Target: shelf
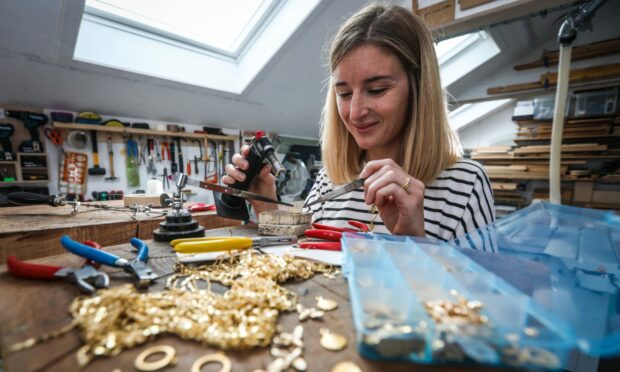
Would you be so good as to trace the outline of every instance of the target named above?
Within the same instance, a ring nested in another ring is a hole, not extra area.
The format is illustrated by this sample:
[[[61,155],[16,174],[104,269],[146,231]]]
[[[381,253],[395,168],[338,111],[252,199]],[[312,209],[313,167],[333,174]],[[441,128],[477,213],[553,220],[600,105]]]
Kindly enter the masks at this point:
[[[47,185],[49,181],[47,180],[37,180],[33,181],[24,181],[4,182],[0,182],[0,187],[15,186],[19,187],[22,186],[47,186]]]
[[[440,40],[459,35],[468,33],[493,26],[505,23],[514,20],[525,18],[545,10],[550,11],[570,4],[574,0],[548,0],[544,1],[536,0],[519,0],[507,4],[483,11],[461,18],[435,26],[431,28],[432,33]]]
[[[237,136],[217,135],[182,132],[177,132],[161,131],[148,129],[144,129],[125,127],[113,127],[89,124],[67,123],[53,122],[53,127],[55,128],[73,130],[81,130],[88,131],[93,130],[101,132],[109,132],[123,135],[134,134],[139,135],[154,136],[191,138],[205,140],[203,139],[228,141],[233,141],[237,139]]]
[[[23,157],[24,156],[39,156],[44,157],[48,155],[44,152],[33,153],[25,152],[21,152],[17,154]]]
[[[18,161],[14,160],[16,161],[0,161],[0,165],[6,164],[9,165],[14,164]]]

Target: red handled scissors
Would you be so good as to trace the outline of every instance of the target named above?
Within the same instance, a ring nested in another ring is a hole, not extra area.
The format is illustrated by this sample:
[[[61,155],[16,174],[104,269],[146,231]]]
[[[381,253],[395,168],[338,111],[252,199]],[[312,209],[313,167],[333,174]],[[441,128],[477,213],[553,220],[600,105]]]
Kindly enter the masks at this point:
[[[368,232],[369,230],[368,226],[360,221],[351,220],[347,222],[352,226],[357,227],[357,229],[337,227],[315,223],[311,224],[315,229],[309,229],[305,231],[306,237],[311,238],[327,240],[328,241],[320,241],[310,240],[299,244],[299,248],[312,249],[317,249],[337,251],[341,251],[341,242],[340,242],[343,232]]]
[[[53,128],[45,128],[45,134],[48,139],[56,146],[57,146],[62,153],[64,153],[63,144],[63,139],[60,130],[56,128],[52,129]]]

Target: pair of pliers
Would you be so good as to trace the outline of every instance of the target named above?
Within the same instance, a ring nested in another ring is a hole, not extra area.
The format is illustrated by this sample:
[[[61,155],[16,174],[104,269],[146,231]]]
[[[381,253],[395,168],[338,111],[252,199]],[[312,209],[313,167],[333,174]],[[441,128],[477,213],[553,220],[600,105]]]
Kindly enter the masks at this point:
[[[47,280],[62,278],[66,279],[76,284],[80,290],[86,293],[92,293],[101,288],[107,288],[109,285],[109,278],[107,274],[96,269],[97,265],[89,260],[80,268],[65,268],[57,266],[27,263],[19,260],[14,256],[8,256],[7,261],[8,271],[15,276],[23,278]],[[100,245],[91,241],[85,241],[84,244],[95,249],[101,249]]]
[[[260,252],[260,248],[275,245],[285,245],[294,244],[298,241],[296,236],[273,236],[269,237],[213,237],[191,238],[171,240],[170,244],[177,253],[196,253],[213,252],[237,250],[252,248],[257,248]]]
[[[158,276],[153,271],[147,264],[149,251],[148,247],[142,240],[135,238],[130,239],[131,245],[138,251],[135,259],[130,261],[105,251],[93,249],[87,245],[74,241],[66,235],[61,237],[61,245],[70,252],[102,264],[109,266],[122,268],[126,272],[133,274],[136,286],[140,289],[148,287]]]
[[[312,224],[313,228],[305,231],[305,236],[309,238],[328,240],[326,241],[321,241],[311,240],[300,243],[298,247],[308,249],[316,249],[337,251],[341,251],[341,240],[343,232],[368,232],[369,230],[368,226],[364,223],[354,220],[349,220],[348,223],[352,226],[357,227],[357,229],[338,227],[314,223]]]

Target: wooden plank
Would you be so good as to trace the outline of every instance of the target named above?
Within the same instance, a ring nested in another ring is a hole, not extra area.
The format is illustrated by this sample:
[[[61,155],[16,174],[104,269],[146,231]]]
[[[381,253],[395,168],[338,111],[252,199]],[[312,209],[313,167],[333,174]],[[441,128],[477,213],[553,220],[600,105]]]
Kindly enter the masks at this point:
[[[571,55],[571,61],[575,61],[620,53],[620,38],[613,38],[592,43],[573,47]],[[514,66],[515,70],[519,71],[533,68],[554,66],[557,65],[559,58],[559,52],[557,49],[552,51],[545,51],[539,60]]]
[[[608,79],[620,77],[620,64],[617,63],[571,70],[569,77],[569,84],[587,81],[591,81]],[[557,73],[553,72],[541,74],[539,81],[535,82],[520,83],[488,88],[487,90],[487,94],[498,94],[522,91],[530,90],[540,88],[545,88],[557,85]]]

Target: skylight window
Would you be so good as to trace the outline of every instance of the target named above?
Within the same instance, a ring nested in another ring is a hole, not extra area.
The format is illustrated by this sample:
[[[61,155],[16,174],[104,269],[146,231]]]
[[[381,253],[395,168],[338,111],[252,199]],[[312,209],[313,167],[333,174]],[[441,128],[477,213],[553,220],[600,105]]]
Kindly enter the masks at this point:
[[[322,0],[148,0],[87,0],[74,50],[73,58],[78,61],[104,67],[207,88],[237,95],[241,94],[297,29],[318,6]]]
[[[236,0],[216,1],[194,0],[134,0],[130,1],[122,0],[87,0],[85,12],[91,14],[155,34],[218,52],[230,56],[238,56],[241,50],[246,44],[248,39],[271,13],[280,0]]]
[[[485,31],[482,31],[456,37],[439,42],[435,47],[439,65],[441,78],[443,87],[447,87],[466,75],[495,56],[501,51],[491,36]]]

